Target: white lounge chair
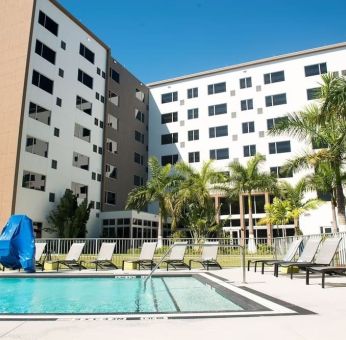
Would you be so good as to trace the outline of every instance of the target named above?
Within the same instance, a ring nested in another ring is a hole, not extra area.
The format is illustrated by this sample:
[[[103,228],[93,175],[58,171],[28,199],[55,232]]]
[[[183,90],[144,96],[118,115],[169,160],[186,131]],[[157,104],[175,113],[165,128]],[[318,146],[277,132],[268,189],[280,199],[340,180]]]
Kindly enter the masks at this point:
[[[61,265],[63,265],[69,268],[69,269],[73,269],[74,267],[78,267],[79,270],[87,268],[81,264],[84,261],[80,261],[80,257],[82,252],[85,245],[85,243],[73,243],[69,251],[64,260],[60,260],[54,261],[52,262],[57,264],[57,271],[59,271],[60,264]]]
[[[99,266],[102,270],[106,267],[111,267],[117,269],[119,268],[112,262],[112,259],[116,243],[107,243],[103,242],[102,244],[96,260],[88,262],[94,264],[95,264],[96,270],[97,271]]]
[[[155,265],[153,260],[155,251],[156,250],[157,242],[144,242],[142,246],[141,252],[139,257],[138,260],[123,260],[122,263],[122,270],[124,270],[124,264],[125,262],[134,263],[138,265],[138,266],[139,271],[141,267],[144,268],[149,265],[151,270]]]
[[[201,264],[202,264],[202,266],[208,270],[210,266],[216,266],[220,269],[222,269],[221,265],[217,262],[217,255],[219,244],[218,242],[206,242],[203,244],[203,248],[201,258],[196,260],[192,259],[189,260],[189,268],[191,271],[191,263],[193,262],[197,262]]]
[[[47,243],[43,242],[45,243],[35,243],[35,263],[36,267],[41,268],[42,272],[44,270],[44,266],[46,255],[44,255],[44,251],[46,247]]]
[[[162,263],[166,263],[167,272],[169,270],[169,266],[171,266],[175,269],[177,269],[177,267],[185,267],[189,268],[189,265],[184,262],[184,260],[185,253],[187,246],[187,242],[175,242],[173,247],[167,259],[163,261],[162,262]]]

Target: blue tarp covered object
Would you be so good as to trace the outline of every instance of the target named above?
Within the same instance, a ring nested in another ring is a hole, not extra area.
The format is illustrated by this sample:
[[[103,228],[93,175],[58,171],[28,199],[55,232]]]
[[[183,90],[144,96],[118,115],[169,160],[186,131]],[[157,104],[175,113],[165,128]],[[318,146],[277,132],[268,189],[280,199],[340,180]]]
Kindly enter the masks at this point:
[[[35,240],[32,221],[31,219],[24,215],[13,215],[9,219],[0,236],[0,263],[7,268],[15,269],[19,269],[21,268],[28,272],[35,272]]]

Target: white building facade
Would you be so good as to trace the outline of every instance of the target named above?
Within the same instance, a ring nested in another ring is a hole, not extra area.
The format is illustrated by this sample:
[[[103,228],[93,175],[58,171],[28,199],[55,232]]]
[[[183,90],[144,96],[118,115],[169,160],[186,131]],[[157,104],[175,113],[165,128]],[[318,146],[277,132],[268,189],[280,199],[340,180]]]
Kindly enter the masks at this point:
[[[293,184],[304,175],[304,172],[289,174],[280,173],[280,167],[290,158],[312,147],[287,136],[269,136],[267,132],[277,120],[289,113],[298,111],[313,102],[321,80],[321,73],[336,72],[341,75],[346,75],[346,43],[313,49],[198,73],[148,84],[150,90],[149,155],[155,156],[164,164],[183,160],[198,169],[205,160],[215,159],[214,167],[220,171],[228,171],[228,164],[235,159],[244,165],[255,152],[266,156],[266,162],[262,170],[274,173]],[[304,233],[317,233],[330,230],[331,222],[330,204],[326,202],[321,208],[302,217],[302,228]],[[239,206],[235,203],[221,209],[221,218],[230,218],[229,224],[234,232],[233,236],[239,236],[240,223]],[[255,220],[264,217],[264,196],[259,196],[255,205]],[[257,237],[265,237],[265,227],[257,226]],[[286,226],[284,234],[293,234],[292,226]]]

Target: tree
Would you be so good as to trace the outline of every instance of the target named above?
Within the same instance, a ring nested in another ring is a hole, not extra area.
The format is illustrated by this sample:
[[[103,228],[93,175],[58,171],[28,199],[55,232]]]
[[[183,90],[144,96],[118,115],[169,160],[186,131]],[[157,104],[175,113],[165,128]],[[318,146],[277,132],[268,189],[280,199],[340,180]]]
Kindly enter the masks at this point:
[[[295,235],[301,235],[302,233],[300,229],[299,219],[300,215],[304,213],[309,210],[318,208],[322,202],[318,199],[308,199],[304,201],[304,196],[308,189],[308,185],[307,181],[303,178],[294,186],[289,183],[285,181],[281,182],[279,186],[279,190],[281,195],[281,198],[289,203],[290,212],[288,216],[294,220]]]
[[[346,146],[346,116],[345,112],[346,102],[345,98],[346,82],[344,78],[339,78],[332,75],[323,75],[322,78],[320,103],[311,105],[296,113],[289,114],[287,119],[282,120],[272,129],[268,133],[271,135],[279,135],[283,134],[291,136],[301,141],[307,142],[313,146],[314,151],[305,151],[303,155],[296,157],[295,161],[291,162],[297,170],[303,168],[313,168],[317,165],[322,162],[328,163],[334,173],[335,179],[335,193],[337,205],[337,211],[339,224],[344,226],[346,225],[345,202],[345,198],[342,185],[342,167],[345,160]]]
[[[335,178],[335,174],[328,163],[320,163],[322,164],[316,165],[314,173],[309,175],[305,177],[307,183],[307,187],[318,192],[322,194],[326,194],[330,196],[331,205],[332,219],[333,232],[337,232],[338,228],[337,226],[336,209],[336,197]]]
[[[254,191],[273,191],[276,187],[276,178],[265,172],[260,172],[259,167],[265,160],[265,156],[258,154],[248,160],[246,167],[242,165],[237,161],[231,162],[229,166],[230,172],[229,178],[230,186],[229,196],[238,196],[246,193],[248,199],[249,219],[249,237],[253,239],[254,237],[254,231],[252,211],[252,195]],[[243,235],[246,234],[244,230]]]
[[[176,185],[175,180],[178,180],[173,176],[171,176],[171,163],[164,166],[160,166],[158,159],[154,157],[150,157],[148,161],[148,165],[150,173],[150,178],[143,187],[141,186],[134,189],[129,193],[125,209],[135,209],[139,211],[144,208],[150,203],[157,202],[159,207],[159,218],[158,235],[159,243],[162,243],[162,231],[163,221],[169,216],[170,206],[170,200],[172,196],[172,192]]]
[[[47,219],[49,224],[49,228],[45,228],[46,231],[51,232],[57,233],[57,236],[61,238],[84,238],[87,232],[86,229],[86,225],[89,219],[91,206],[88,204],[86,198],[79,206],[78,203],[77,196],[73,194],[73,193],[70,189],[66,189],[64,194],[56,208],[51,211]]]
[[[220,186],[225,180],[225,176],[221,173],[216,171],[213,167],[213,161],[210,160],[203,163],[202,167],[199,171],[184,162],[178,162],[175,166],[175,170],[180,181],[174,194],[176,199],[172,200],[176,211],[176,215],[189,230],[192,236],[197,242],[202,238],[206,237],[212,233],[217,233],[220,229],[222,225],[218,222],[219,208],[215,206],[210,193],[212,189],[224,188]]]

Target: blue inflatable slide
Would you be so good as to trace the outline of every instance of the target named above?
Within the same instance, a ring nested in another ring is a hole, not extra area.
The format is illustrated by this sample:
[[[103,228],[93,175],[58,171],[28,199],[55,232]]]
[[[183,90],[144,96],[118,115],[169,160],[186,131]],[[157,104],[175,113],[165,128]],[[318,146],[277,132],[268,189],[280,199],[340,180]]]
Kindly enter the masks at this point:
[[[23,269],[27,272],[35,272],[35,240],[32,221],[31,219],[24,215],[13,215],[9,219],[0,236],[0,262],[4,267],[14,269]]]

